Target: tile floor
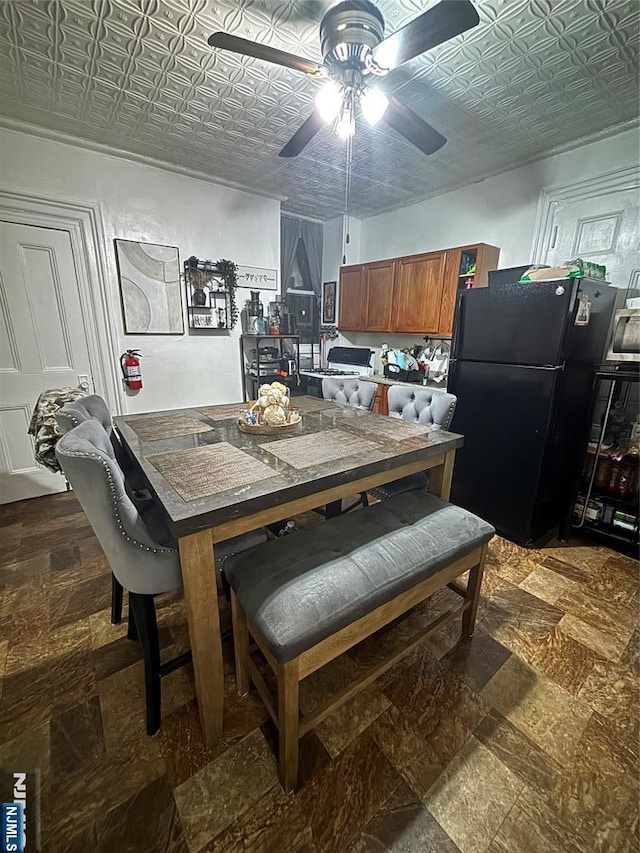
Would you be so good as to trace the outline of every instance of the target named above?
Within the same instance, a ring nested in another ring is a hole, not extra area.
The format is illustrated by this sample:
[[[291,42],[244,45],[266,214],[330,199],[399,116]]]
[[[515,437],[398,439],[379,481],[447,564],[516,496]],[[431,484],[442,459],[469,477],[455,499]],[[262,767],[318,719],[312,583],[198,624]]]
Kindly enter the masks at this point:
[[[586,546],[524,550],[498,538],[491,544],[477,629],[472,641],[459,642],[457,624],[448,627],[303,740],[302,785],[297,796],[285,797],[278,786],[274,756],[275,732],[257,696],[237,698],[229,654],[223,743],[209,751],[202,746],[190,668],[179,669],[163,682],[163,728],[155,739],[145,735],[142,666],[137,646],[125,638],[126,627],[109,624],[110,579],[107,564],[73,496],[68,494],[0,507],[0,768],[37,767],[41,772],[42,838],[44,851],[159,853],[232,853],[382,853],[631,853],[638,850],[638,563],[602,547]],[[458,598],[447,590],[308,681],[300,699],[307,710],[327,688],[335,688]],[[162,646],[169,657],[186,646],[187,632],[180,597],[166,595],[159,608]]]

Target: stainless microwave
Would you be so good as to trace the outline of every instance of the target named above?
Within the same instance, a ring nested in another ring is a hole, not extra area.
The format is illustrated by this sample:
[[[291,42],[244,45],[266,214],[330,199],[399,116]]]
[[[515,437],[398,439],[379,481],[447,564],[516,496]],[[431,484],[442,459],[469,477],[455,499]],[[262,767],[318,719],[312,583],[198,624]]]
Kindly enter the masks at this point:
[[[612,341],[607,354],[607,359],[613,361],[629,361],[640,362],[640,309],[624,309],[616,311],[614,320]]]

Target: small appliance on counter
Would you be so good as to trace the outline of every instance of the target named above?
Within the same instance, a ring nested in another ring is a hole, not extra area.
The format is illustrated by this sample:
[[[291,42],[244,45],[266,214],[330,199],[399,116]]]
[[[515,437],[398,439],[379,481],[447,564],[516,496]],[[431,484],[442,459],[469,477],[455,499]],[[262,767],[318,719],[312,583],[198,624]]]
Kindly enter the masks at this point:
[[[627,308],[616,311],[613,326],[613,337],[607,355],[607,360],[611,361],[630,362],[640,363],[640,308]]]
[[[322,398],[322,379],[328,376],[343,376],[347,377],[368,376],[373,374],[373,368],[370,363],[373,351],[368,348],[334,346],[327,353],[327,367],[299,371],[306,385],[306,394]]]

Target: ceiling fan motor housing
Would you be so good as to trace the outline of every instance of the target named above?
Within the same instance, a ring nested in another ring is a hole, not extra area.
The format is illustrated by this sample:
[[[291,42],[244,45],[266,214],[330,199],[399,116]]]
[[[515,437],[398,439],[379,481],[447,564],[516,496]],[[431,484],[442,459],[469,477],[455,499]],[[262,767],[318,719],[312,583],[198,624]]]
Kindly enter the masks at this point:
[[[367,57],[382,40],[384,36],[384,18],[375,5],[367,0],[344,0],[333,7],[323,16],[320,26],[320,41],[325,66],[331,71],[344,71],[348,70],[361,71],[365,66]]]

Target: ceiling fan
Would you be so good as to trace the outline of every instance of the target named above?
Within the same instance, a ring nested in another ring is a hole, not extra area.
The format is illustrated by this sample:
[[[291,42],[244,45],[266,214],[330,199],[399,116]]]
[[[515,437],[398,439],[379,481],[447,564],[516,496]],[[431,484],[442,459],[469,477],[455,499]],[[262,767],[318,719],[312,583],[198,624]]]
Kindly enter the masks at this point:
[[[210,46],[270,62],[326,81],[316,96],[315,109],[279,153],[281,157],[296,157],[326,123],[333,123],[338,137],[348,140],[355,132],[355,117],[358,106],[368,124],[374,125],[382,120],[425,154],[432,154],[444,145],[447,139],[393,95],[388,95],[372,83],[404,63],[434,47],[476,26],[479,22],[478,14],[470,0],[444,0],[426,11],[394,33],[384,39],[384,18],[371,0],[342,0],[325,13],[320,24],[320,38],[323,60],[322,64],[293,54],[223,32],[215,32],[207,39]]]

